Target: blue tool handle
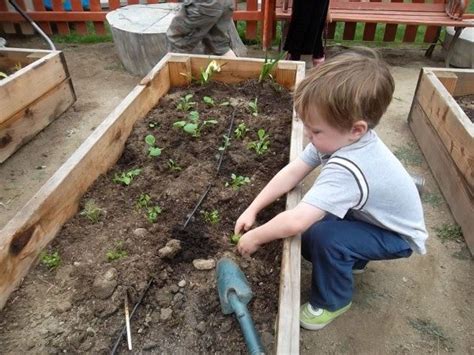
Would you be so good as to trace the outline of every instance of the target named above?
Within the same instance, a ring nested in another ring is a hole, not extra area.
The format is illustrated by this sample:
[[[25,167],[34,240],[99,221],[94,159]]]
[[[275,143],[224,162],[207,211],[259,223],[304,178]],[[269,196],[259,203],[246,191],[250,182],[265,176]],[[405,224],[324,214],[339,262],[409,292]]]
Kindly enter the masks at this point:
[[[245,304],[239,300],[238,295],[233,291],[228,292],[228,299],[231,306],[234,311],[241,328],[247,347],[249,354],[254,355],[261,354],[265,354],[264,349],[259,336],[255,328],[253,321],[249,312]]]

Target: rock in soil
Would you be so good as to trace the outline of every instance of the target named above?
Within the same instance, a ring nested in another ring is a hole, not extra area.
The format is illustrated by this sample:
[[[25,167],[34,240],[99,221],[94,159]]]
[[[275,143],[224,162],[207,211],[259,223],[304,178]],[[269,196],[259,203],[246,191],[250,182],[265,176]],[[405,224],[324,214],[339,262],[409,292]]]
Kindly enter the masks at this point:
[[[170,259],[177,255],[181,250],[181,243],[180,241],[175,239],[171,239],[171,240],[167,242],[166,246],[162,248],[158,251],[158,255],[162,258],[166,258]]]
[[[194,267],[199,270],[210,270],[215,268],[215,260],[211,259],[205,260],[207,259],[194,259],[193,262]]]
[[[112,295],[117,285],[117,270],[113,268],[109,268],[104,274],[97,275],[94,281],[93,286],[93,292],[96,297],[102,299],[106,299]]]

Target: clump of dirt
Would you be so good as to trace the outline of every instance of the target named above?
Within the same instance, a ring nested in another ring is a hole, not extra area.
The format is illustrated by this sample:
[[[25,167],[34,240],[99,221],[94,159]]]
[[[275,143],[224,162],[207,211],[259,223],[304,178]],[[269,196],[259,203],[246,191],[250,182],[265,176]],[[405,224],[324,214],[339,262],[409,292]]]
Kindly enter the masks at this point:
[[[473,123],[474,121],[474,94],[470,94],[472,95],[467,95],[456,97],[455,98],[456,101],[466,114]]]
[[[272,351],[272,329],[277,310],[281,243],[275,242],[260,249],[252,259],[240,259],[229,240],[235,221],[271,177],[288,162],[292,112],[291,95],[274,84],[261,85],[252,81],[230,86],[216,82],[206,86],[195,86],[170,92],[144,119],[137,123],[116,166],[94,184],[81,201],[82,211],[64,226],[49,248],[50,252],[57,251],[61,259],[60,266],[50,272],[41,264],[32,271],[7,305],[0,324],[6,351],[106,353],[110,351],[122,328],[124,297],[127,292],[131,309],[151,281],[150,286],[132,321],[134,350],[170,353],[242,353],[246,349],[235,317],[222,315],[216,288],[214,270],[198,270],[192,262],[198,259],[217,261],[222,256],[229,256],[238,262],[249,281],[255,296],[249,307],[266,346]],[[190,111],[198,111],[201,128],[198,138],[175,126],[176,121],[190,121]],[[269,138],[269,150],[260,155],[248,147],[250,143],[257,142],[259,129],[264,129]],[[257,223],[263,223],[285,208],[282,198],[261,214]],[[234,124],[219,173],[217,166],[232,118]],[[117,183],[117,178],[132,170],[136,173],[129,185]],[[236,188],[232,187],[232,174],[250,179],[248,183]],[[191,94],[189,111],[178,110],[177,106],[187,94]],[[190,219],[190,215],[203,193],[210,188],[202,204]],[[249,130],[239,140],[234,132],[240,124]],[[172,241],[177,249],[167,255],[162,249]],[[150,148],[161,148],[161,155],[154,157],[150,156]],[[145,143],[146,135],[153,135],[156,141],[152,144]],[[257,98],[257,114],[248,104]],[[118,351],[126,349],[126,342],[122,341]]]

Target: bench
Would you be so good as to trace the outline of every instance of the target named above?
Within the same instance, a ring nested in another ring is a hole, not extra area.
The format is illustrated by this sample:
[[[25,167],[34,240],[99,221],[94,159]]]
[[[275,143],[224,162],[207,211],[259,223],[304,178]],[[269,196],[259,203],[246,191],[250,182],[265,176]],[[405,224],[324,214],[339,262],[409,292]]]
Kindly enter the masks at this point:
[[[440,36],[442,26],[455,26],[455,35],[449,46],[446,58],[446,66],[449,66],[452,49],[463,29],[467,27],[474,27],[473,16],[464,16],[464,10],[467,5],[465,0],[447,0],[443,2],[428,3],[420,2],[399,2],[395,0],[391,2],[374,2],[362,1],[358,2],[339,0],[331,0],[329,10],[331,25],[330,23],[328,34],[329,39],[333,36],[336,22],[345,22],[343,40],[349,40],[354,39],[357,23],[365,23],[363,37],[364,42],[374,40],[377,23],[386,24],[384,36],[384,41],[394,41],[397,31],[397,25],[406,25],[403,42],[415,42],[418,26],[428,26],[425,36],[424,41],[431,44],[425,54],[430,57]],[[282,0],[278,3],[274,0],[265,0],[265,6],[271,6],[275,9],[274,14],[274,21],[289,21],[291,17],[291,0]],[[264,28],[270,28],[267,24]]]

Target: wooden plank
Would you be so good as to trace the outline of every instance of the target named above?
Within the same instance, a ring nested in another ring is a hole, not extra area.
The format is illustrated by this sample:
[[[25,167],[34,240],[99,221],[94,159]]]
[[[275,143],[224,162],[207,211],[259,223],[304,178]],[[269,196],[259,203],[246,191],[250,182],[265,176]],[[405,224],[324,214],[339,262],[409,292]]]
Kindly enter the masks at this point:
[[[363,40],[366,41],[373,41],[375,38],[377,24],[375,23],[367,23],[364,25]]]
[[[176,87],[186,86],[190,84],[192,80],[191,67],[191,61],[188,56],[184,56],[180,57],[176,56],[171,58],[168,62],[170,78],[170,83],[172,87]]]
[[[257,22],[255,21],[247,21],[246,24],[246,33],[245,35],[247,39],[255,39],[257,35]],[[257,0],[247,0],[247,10],[250,11],[257,11],[258,9],[258,4]]]
[[[387,24],[385,27],[384,38],[383,36],[383,41],[388,42],[392,42],[395,40],[398,27],[398,24]],[[403,0],[391,0],[391,3],[398,3],[403,2]]]
[[[352,22],[348,21],[349,22],[345,22],[344,27],[343,36],[343,40],[354,40],[355,36],[356,28],[356,22]]]
[[[76,32],[80,34],[87,34],[87,30],[86,23],[84,22],[75,22],[74,25]],[[81,0],[71,0],[71,6],[73,11],[83,11],[82,2]]]
[[[436,132],[429,122],[429,114],[425,113],[419,104],[415,99],[411,110],[408,123],[416,139],[447,202],[457,223],[461,226],[465,240],[472,254],[474,254],[474,206],[473,197],[468,190],[465,180],[452,160],[448,152],[440,141]]]
[[[38,24],[43,31],[47,34],[50,35],[52,34],[52,30],[49,22],[38,22]],[[44,6],[43,0],[33,0],[33,5],[34,10],[39,11],[46,11],[45,7]]]
[[[438,79],[443,85],[451,96],[453,94],[455,90],[458,79],[457,75],[453,72],[444,72],[440,71],[435,74]]]
[[[58,22],[56,24],[59,34],[65,35],[69,35],[70,31],[68,23]],[[63,0],[51,0],[52,6],[54,12],[64,12],[64,7],[62,1]]]
[[[275,10],[274,12],[276,0],[265,0],[263,23],[262,46],[265,51],[270,48],[272,40],[273,40],[272,36],[275,19]]]
[[[365,10],[377,12],[380,11],[391,11],[403,13],[404,12],[416,12],[420,13],[427,12],[444,12],[444,4],[440,3],[426,3],[388,2],[377,2],[357,1],[353,2],[337,1],[331,1],[330,8],[331,12],[339,10],[345,11],[349,10],[351,12],[355,10]]]
[[[130,93],[45,184],[38,192],[8,223],[0,232],[0,301],[0,309],[4,306],[9,295],[21,281],[37,258],[40,252],[54,237],[66,221],[75,214],[78,208],[80,198],[99,175],[103,174],[115,163],[122,153],[126,141],[136,121],[144,117],[149,111],[169,89],[169,72],[166,62],[169,56],[165,56],[154,69],[154,74],[146,84],[139,84]]]
[[[283,243],[281,270],[280,276],[279,309],[277,321],[276,355],[299,354],[300,328],[299,319],[300,297],[300,278],[301,256],[301,235],[286,238]],[[290,151],[290,161],[293,161],[303,149],[303,124],[298,118],[296,112],[293,112],[292,129]],[[303,188],[300,184],[288,194],[286,208],[289,209],[294,208],[301,200]],[[305,69],[304,64],[298,64],[295,79],[293,86],[297,85],[305,77]]]
[[[75,102],[76,98],[70,79],[67,79],[31,104],[10,118],[10,120],[0,124],[0,163],[2,163],[11,155],[23,145],[25,144],[40,131],[64,112]]]
[[[106,33],[104,21],[95,21],[94,24],[95,31],[97,35],[105,35]],[[100,0],[90,0],[90,10],[93,11],[100,12],[102,11],[101,7]]]
[[[109,8],[110,10],[114,10],[120,7],[120,0],[109,0]]]
[[[26,107],[33,102],[39,97],[53,88],[66,79],[67,75],[61,57],[63,54],[59,51],[51,51],[51,53],[16,72],[0,82],[0,106],[2,109],[0,112],[0,123],[4,122],[17,112]]]
[[[297,69],[297,65],[291,62],[285,61],[279,61],[276,69],[273,75],[276,81],[277,82],[284,87],[292,91],[294,90],[296,82]]]
[[[418,27],[419,26],[411,25],[407,25],[405,29],[404,37],[403,38],[403,42],[414,42],[416,38]]]
[[[459,170],[464,176],[471,191],[474,191],[474,125],[434,74],[428,70],[424,70],[415,93],[415,100],[420,104],[440,138]]]
[[[1,21],[4,23],[1,23],[2,27],[4,33],[8,34],[12,34],[16,33],[15,27],[14,27],[13,23],[12,23],[5,21]],[[7,4],[7,0],[0,0],[0,12],[4,12],[7,13],[9,12]]]
[[[439,74],[444,75],[447,73],[454,73],[458,78],[458,79],[453,96],[462,96],[467,95],[474,94],[474,70],[470,69],[448,68],[425,68],[437,76]]]
[[[335,23],[334,21],[330,23],[328,27],[328,39],[334,39],[335,32],[336,28],[336,21]]]
[[[35,31],[31,25],[32,24],[30,24],[26,22],[21,22],[20,25],[21,33],[25,35],[31,35],[35,33]],[[31,7],[29,3],[27,7],[27,5],[24,0],[16,0],[17,5],[23,10],[26,11],[33,10],[32,5]]]

